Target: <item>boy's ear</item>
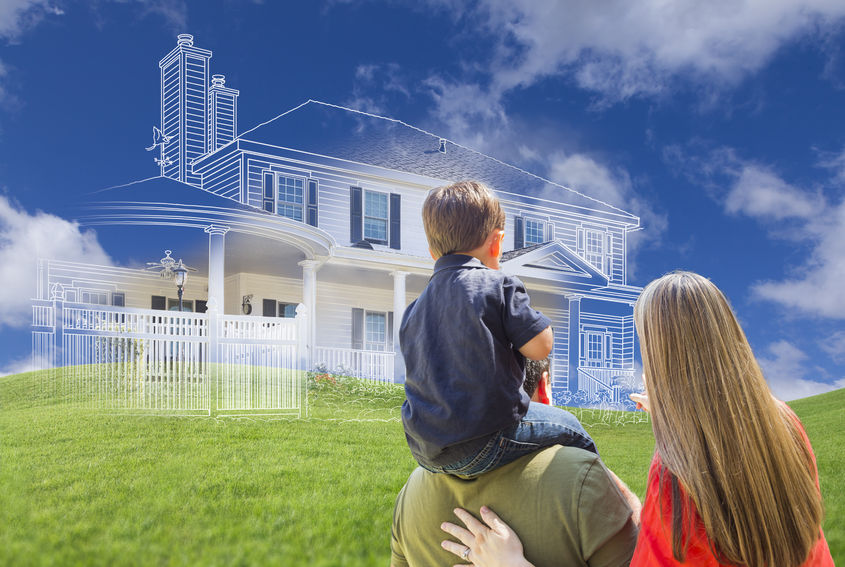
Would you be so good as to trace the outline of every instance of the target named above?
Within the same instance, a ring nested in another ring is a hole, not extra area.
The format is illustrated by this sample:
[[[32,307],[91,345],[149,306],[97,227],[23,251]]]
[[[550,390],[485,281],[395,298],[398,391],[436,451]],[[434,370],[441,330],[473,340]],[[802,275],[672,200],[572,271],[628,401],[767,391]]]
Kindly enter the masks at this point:
[[[492,233],[489,251],[494,258],[498,258],[503,253],[503,248],[504,230],[497,230]]]
[[[432,249],[429,246],[429,253],[433,260],[437,261],[439,258],[440,257],[436,256]]]

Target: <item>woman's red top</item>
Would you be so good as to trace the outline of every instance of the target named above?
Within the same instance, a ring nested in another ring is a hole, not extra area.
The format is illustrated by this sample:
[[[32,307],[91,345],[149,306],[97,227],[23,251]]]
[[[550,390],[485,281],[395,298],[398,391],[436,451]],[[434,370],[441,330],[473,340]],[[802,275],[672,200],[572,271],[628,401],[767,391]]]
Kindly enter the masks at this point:
[[[711,550],[703,523],[694,509],[694,532],[691,536],[684,563],[680,563],[674,558],[672,547],[671,480],[664,474],[662,492],[659,487],[661,462],[656,452],[649,471],[646,498],[642,508],[640,533],[630,567],[651,566],[685,566],[720,567],[726,564],[719,563]],[[834,563],[823,531],[802,567],[834,567]],[[808,446],[810,446],[809,440],[796,416],[795,419]],[[816,470],[816,480],[818,485],[818,474]],[[658,499],[659,493],[663,497]],[[815,468],[815,455],[813,461]]]

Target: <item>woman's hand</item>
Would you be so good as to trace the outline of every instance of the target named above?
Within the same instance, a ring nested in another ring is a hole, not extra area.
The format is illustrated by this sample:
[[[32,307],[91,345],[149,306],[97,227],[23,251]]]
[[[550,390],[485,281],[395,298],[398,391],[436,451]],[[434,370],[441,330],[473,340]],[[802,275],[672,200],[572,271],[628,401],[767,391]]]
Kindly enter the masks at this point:
[[[441,544],[444,549],[460,557],[463,561],[479,567],[493,567],[497,566],[516,567],[534,567],[524,557],[522,544],[516,533],[491,510],[485,506],[480,511],[482,522],[463,509],[458,508],[453,511],[465,525],[467,529],[448,522],[441,524],[441,529],[458,539],[461,543],[445,540]]]
[[[648,395],[645,393],[640,394],[636,393],[629,394],[629,398],[637,404],[636,409],[642,409],[647,412],[650,411]]]

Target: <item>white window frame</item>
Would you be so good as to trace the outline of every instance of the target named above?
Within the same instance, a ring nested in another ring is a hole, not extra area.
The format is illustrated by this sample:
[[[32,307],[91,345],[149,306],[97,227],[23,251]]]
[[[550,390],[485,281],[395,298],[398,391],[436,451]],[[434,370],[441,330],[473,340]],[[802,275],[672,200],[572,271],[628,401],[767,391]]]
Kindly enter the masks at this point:
[[[362,236],[364,240],[374,244],[389,245],[390,239],[390,194],[384,192],[362,189]],[[367,216],[367,202],[370,195],[378,195],[384,197],[386,204],[386,217]],[[385,230],[385,238],[381,239],[367,236],[367,218],[384,222]]]
[[[275,214],[299,222],[305,222],[307,194],[308,188],[307,184],[308,180],[304,176],[293,175],[281,172],[274,172],[275,176],[274,180],[275,184],[274,190],[275,196],[274,204],[275,210]],[[281,184],[284,179],[289,179],[299,181],[302,185],[301,203],[297,203],[292,201],[281,201],[280,194]],[[298,207],[300,218],[291,217],[280,212],[282,206],[291,207]]]
[[[535,217],[525,216],[523,218],[523,243],[525,247],[543,243],[548,241],[548,231],[549,221]],[[540,240],[536,241],[529,239],[529,223],[533,223],[537,225],[539,229],[539,234]]]
[[[364,315],[363,344],[364,350],[379,351],[387,351],[389,346],[390,337],[388,337],[388,316],[387,312],[379,311],[364,310]],[[379,342],[370,340],[370,334],[368,326],[368,320],[371,315],[381,317],[383,322],[384,341]]]
[[[277,316],[283,318],[295,318],[296,316],[295,309],[296,311],[297,304],[289,301],[277,301]],[[294,313],[292,317],[286,317],[284,313],[285,308],[288,304],[294,307]]]

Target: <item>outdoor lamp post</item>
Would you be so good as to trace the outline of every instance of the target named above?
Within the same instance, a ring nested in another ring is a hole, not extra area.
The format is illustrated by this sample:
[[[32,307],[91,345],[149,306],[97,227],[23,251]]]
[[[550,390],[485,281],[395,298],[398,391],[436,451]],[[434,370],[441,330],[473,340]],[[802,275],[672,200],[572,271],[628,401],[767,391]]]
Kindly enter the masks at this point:
[[[178,290],[179,308],[179,312],[183,312],[183,289],[187,279],[188,269],[183,264],[181,258],[177,265],[172,270]]]

